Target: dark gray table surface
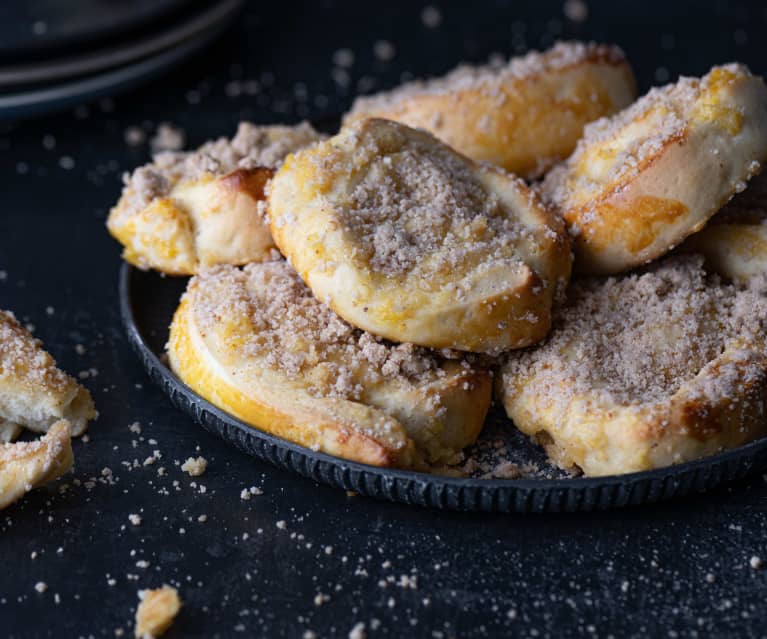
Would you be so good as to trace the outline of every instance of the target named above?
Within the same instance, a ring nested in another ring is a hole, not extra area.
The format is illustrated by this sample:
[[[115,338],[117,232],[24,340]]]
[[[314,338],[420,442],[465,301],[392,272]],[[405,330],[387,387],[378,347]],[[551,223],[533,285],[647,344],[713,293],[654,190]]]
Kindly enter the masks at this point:
[[[403,75],[443,72],[462,60],[482,61],[495,51],[506,54],[546,45],[561,37],[590,38],[622,44],[635,67],[641,90],[682,73],[703,73],[714,63],[739,59],[765,73],[767,13],[755,4],[680,2],[589,3],[590,17],[580,24],[565,19],[561,2],[505,2],[441,5],[442,24],[430,30],[420,21],[421,3],[324,2],[302,6],[292,3],[250,3],[235,28],[219,43],[171,74],[133,93],[48,118],[0,126],[0,307],[15,310],[69,372],[95,370],[86,380],[101,413],[86,442],[75,441],[75,473],[0,513],[0,638],[131,636],[138,589],[169,583],[178,586],[185,606],[167,637],[301,637],[310,629],[319,637],[347,637],[354,625],[364,622],[368,637],[658,637],[766,636],[767,569],[752,569],[751,556],[767,558],[767,484],[762,476],[689,499],[623,511],[565,516],[498,516],[431,511],[352,496],[269,467],[227,446],[170,406],[165,396],[150,383],[123,335],[117,304],[118,246],[103,229],[107,211],[119,194],[120,173],[148,159],[148,146],[130,147],[124,141],[125,128],[171,121],[185,128],[190,145],[233,131],[237,121],[283,122],[336,115],[349,105],[353,92],[394,85]],[[178,462],[200,454],[210,460],[206,474],[197,479],[180,472]],[[346,47],[356,54],[352,68],[333,73],[333,52]],[[392,42],[397,56],[385,63],[373,54],[376,40]],[[155,464],[127,469],[134,458],[141,463],[156,450],[163,456]],[[264,495],[241,501],[242,488],[261,487]],[[140,527],[129,524],[129,512],[142,515]],[[33,586],[41,580],[49,587],[40,595]],[[143,429],[139,437],[128,429],[137,421]]]

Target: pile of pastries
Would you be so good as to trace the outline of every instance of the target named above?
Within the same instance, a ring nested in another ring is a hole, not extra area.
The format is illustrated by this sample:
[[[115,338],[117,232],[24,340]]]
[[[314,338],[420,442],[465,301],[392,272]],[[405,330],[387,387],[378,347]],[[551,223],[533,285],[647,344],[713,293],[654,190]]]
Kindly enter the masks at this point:
[[[686,461],[752,440],[767,433],[767,185],[758,175],[767,157],[767,86],[741,64],[718,65],[702,78],[685,78],[638,98],[631,68],[619,48],[594,44],[562,43],[498,65],[459,68],[442,78],[410,83],[387,93],[357,99],[336,136],[323,136],[306,123],[291,127],[241,124],[234,138],[213,141],[192,152],[162,153],[127,177],[122,197],[109,216],[108,229],[125,247],[124,258],[140,268],[192,276],[172,321],[167,350],[172,369],[186,385],[214,404],[254,426],[316,450],[369,464],[435,471],[453,466],[479,435],[494,393],[515,426],[545,447],[554,464],[590,475],[625,473]]]

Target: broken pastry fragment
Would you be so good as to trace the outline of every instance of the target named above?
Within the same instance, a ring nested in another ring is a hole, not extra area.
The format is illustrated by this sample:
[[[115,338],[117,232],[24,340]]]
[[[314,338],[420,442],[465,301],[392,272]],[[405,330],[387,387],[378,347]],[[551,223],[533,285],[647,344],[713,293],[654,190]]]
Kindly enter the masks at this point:
[[[73,461],[70,426],[66,420],[59,420],[50,426],[47,433],[41,438],[35,441],[8,443],[0,443],[0,510],[21,498],[28,492],[61,476],[71,469]]]
[[[47,432],[51,425],[63,418],[69,422],[73,436],[81,435],[86,429],[88,421],[96,418],[97,414],[90,393],[74,379],[59,369],[54,360],[42,347],[40,341],[34,338],[16,319],[9,311],[0,311],[0,441],[13,441],[23,428],[42,433]]]
[[[738,446],[767,434],[767,290],[759,280],[746,287],[723,282],[718,275],[705,272],[701,255],[670,257],[647,268],[645,272],[607,278],[587,278],[574,281],[548,339],[537,347],[508,354],[496,387],[509,417],[519,430],[539,440],[555,463],[564,468],[579,468],[589,477],[647,470],[696,459]]]
[[[270,226],[276,244],[316,296],[352,325],[393,341],[491,354],[536,343],[547,334],[553,300],[565,287],[570,276],[571,254],[563,224],[521,180],[490,164],[477,164],[429,134],[389,120],[367,118],[343,129],[339,135],[289,156],[271,182],[268,198]]]
[[[411,82],[387,92],[358,98],[344,120],[345,124],[370,117],[386,118],[429,131],[460,152],[477,161],[488,161],[525,177],[537,177],[558,160],[565,158],[572,152],[587,123],[625,108],[634,100],[636,93],[634,76],[622,51],[616,47],[567,41],[544,52],[534,51],[501,64],[482,66],[461,66],[441,78]]]
[[[265,188],[275,169],[288,153],[309,145],[323,137],[307,123],[291,126],[257,126],[243,121],[231,141],[224,138],[209,142],[193,152],[166,152],[155,155],[153,162],[137,169],[126,178],[121,198],[110,213],[107,223],[108,231],[124,246],[123,259],[142,269],[154,269],[172,275],[190,275],[207,266],[218,264],[240,264],[271,259],[274,246],[261,209]]]
[[[703,79],[683,77],[677,83],[654,89],[624,111],[588,125],[572,156],[548,173],[541,188],[545,199],[562,212],[573,240],[576,272],[612,274],[636,267],[664,255],[690,235],[702,229],[707,222],[735,194],[745,189],[748,180],[759,172],[767,157],[767,85],[741,64],[714,67]]]
[[[139,591],[140,602],[136,612],[136,616],[134,633],[136,639],[156,639],[165,633],[170,627],[181,608],[181,601],[176,589],[167,585],[160,588]]]
[[[422,469],[457,462],[464,447],[476,441],[490,403],[491,375],[458,353],[438,354],[410,344],[392,345],[350,325],[317,300],[286,261],[247,265],[243,269],[225,265],[205,270],[191,280],[172,321],[167,349],[172,369],[186,385],[213,404],[260,429],[312,449],[372,465]]]

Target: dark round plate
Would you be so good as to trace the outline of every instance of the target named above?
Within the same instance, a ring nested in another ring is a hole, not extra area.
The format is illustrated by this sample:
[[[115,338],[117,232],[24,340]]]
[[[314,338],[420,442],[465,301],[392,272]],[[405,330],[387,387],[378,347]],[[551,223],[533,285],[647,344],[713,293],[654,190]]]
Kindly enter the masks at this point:
[[[107,95],[116,95],[151,79],[181,63],[197,51],[211,42],[223,32],[241,5],[241,0],[227,0],[218,6],[223,10],[210,13],[217,18],[206,23],[202,31],[195,31],[192,36],[177,42],[173,46],[125,65],[83,77],[79,77],[41,88],[33,87],[10,93],[0,93],[0,119],[18,119],[58,111],[82,102]]]
[[[143,272],[124,263],[120,271],[119,292],[122,319],[130,342],[151,377],[178,407],[190,415],[204,427],[253,456],[318,481],[373,497],[444,509],[480,511],[527,512],[590,511],[659,501],[709,489],[724,482],[742,478],[767,467],[767,438],[700,460],[666,468],[620,476],[593,478],[570,478],[551,468],[544,474],[555,478],[493,479],[455,478],[408,471],[381,468],[353,462],[311,450],[259,430],[217,408],[198,395],[177,378],[165,363],[164,349],[172,316],[188,278],[163,277],[153,272]],[[526,462],[542,467],[547,464],[541,450],[518,432],[498,409],[492,409],[485,429],[504,436],[510,448],[517,451],[519,465]]]
[[[74,3],[57,0],[3,0],[0,7],[0,56],[16,61],[41,56],[49,60],[64,50],[89,46],[95,42],[114,41],[128,34],[150,27],[159,22],[172,19],[191,7],[202,4],[201,0],[78,0]]]
[[[160,30],[146,31],[127,41],[122,41],[118,43],[110,42],[99,48],[75,54],[58,56],[37,62],[0,65],[0,88],[36,83],[60,81],[66,78],[101,72],[134,62],[200,37],[229,21],[242,4],[242,0],[223,0],[213,5],[192,13]]]

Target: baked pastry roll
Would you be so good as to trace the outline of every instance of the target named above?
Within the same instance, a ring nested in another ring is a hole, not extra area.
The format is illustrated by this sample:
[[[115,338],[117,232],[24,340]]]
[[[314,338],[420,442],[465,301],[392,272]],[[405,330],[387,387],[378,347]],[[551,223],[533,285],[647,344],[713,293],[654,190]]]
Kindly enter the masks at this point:
[[[722,210],[712,217],[708,224],[700,231],[690,236],[679,248],[679,252],[696,253],[704,255],[706,268],[714,271],[735,282],[746,284],[757,277],[767,275],[767,174],[763,173],[750,181],[747,189],[733,198]]]
[[[276,244],[316,295],[350,324],[390,340],[434,347],[493,353],[529,345],[542,338],[549,329],[552,300],[565,286],[570,275],[571,256],[564,226],[521,180],[489,164],[478,165],[425,132],[383,119],[369,119],[352,124],[337,136],[288,157],[271,182],[268,199],[270,226]]]
[[[391,91],[357,99],[345,119],[346,124],[365,117],[380,117],[399,121],[413,127],[426,129],[473,160],[491,162],[525,177],[536,177],[557,161],[566,157],[572,152],[587,123],[620,110],[629,105],[637,95],[634,76],[622,52],[616,47],[575,42],[557,44],[546,52],[532,52],[522,57],[511,58],[506,64],[475,67],[462,65],[442,78],[408,83]]]
[[[220,266],[203,272],[191,280],[172,321],[167,348],[171,367],[185,384],[215,405],[258,428],[310,448],[367,464],[417,468],[457,461],[462,449],[474,442],[482,426],[491,397],[491,376],[457,355],[448,361],[412,344],[390,345],[350,326],[313,297],[293,269],[284,260],[243,267]]]
[[[767,290],[762,286],[742,288],[722,283],[717,275],[706,275],[701,256],[676,256],[651,267],[646,273],[601,279],[588,278],[572,282],[566,304],[558,313],[549,339],[538,347],[509,354],[496,386],[508,414],[518,429],[542,442],[552,460],[563,468],[577,466],[590,476],[618,474],[651,469],[694,459],[745,443],[767,434],[767,349],[764,338],[767,327]]]
[[[9,443],[0,443],[0,510],[24,496],[28,491],[56,479],[70,470],[73,463],[70,426],[66,420],[61,420],[54,423],[43,437],[36,441]]]
[[[274,170],[288,153],[313,143],[322,137],[307,123],[291,126],[257,126],[243,121],[232,141],[223,138],[207,143],[194,152],[167,152],[156,155],[152,163],[139,168],[124,178],[125,184],[120,200],[110,213],[107,223],[108,231],[124,246],[123,259],[142,269],[153,268],[168,274],[190,275],[207,266],[224,263],[239,264],[271,258],[274,245],[259,206],[264,197],[264,189]]]
[[[11,441],[18,435],[22,427],[38,432],[46,432],[52,424],[62,419],[68,420],[73,435],[79,435],[86,430],[88,421],[96,418],[97,414],[90,393],[71,377],[56,367],[56,362],[42,347],[40,342],[24,329],[10,312],[0,311],[0,441]]]
[[[623,112],[588,125],[572,157],[546,175],[542,188],[545,198],[561,210],[574,240],[575,268],[581,272],[609,274],[619,272],[658,258],[700,228],[736,193],[744,189],[749,178],[758,173],[767,156],[767,88],[761,78],[752,75],[745,66],[733,64],[713,68],[704,78],[681,78],[676,84],[654,89]]]

